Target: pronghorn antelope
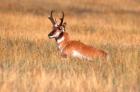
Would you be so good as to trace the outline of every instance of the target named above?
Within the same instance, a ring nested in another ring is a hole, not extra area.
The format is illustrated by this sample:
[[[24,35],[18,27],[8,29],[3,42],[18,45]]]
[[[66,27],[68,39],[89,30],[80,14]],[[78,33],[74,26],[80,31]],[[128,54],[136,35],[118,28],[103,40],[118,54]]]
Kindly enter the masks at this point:
[[[65,30],[66,23],[64,21],[63,23],[64,17],[64,12],[62,12],[62,18],[61,16],[60,21],[59,25],[58,23],[55,19],[54,21],[53,14],[54,11],[51,11],[50,16],[48,17],[52,24],[53,25],[52,30],[48,35],[48,36],[50,39],[53,38],[56,40],[57,46],[60,51],[61,55],[65,57],[69,56],[74,57],[76,57],[82,59],[86,59],[91,60],[95,58],[106,57],[107,55],[107,53],[105,51],[97,49],[93,47],[86,45],[85,44],[80,42],[81,41],[70,40],[69,37],[68,33]]]

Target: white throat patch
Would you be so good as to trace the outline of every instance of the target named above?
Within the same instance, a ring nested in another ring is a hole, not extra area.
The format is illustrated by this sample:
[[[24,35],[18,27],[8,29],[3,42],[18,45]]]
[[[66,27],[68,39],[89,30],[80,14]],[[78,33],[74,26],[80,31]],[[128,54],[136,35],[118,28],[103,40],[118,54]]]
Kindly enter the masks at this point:
[[[62,42],[63,40],[64,42],[64,37],[62,37],[58,39],[57,38],[57,42],[58,44]]]

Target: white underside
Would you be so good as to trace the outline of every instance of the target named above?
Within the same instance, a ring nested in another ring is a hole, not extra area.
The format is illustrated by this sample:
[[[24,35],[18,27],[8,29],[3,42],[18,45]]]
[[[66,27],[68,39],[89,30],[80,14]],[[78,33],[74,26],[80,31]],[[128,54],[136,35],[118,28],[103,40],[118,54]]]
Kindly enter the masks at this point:
[[[79,52],[75,50],[72,52],[72,56],[75,57],[76,57],[80,59],[85,59],[90,60],[92,59],[83,55]]]

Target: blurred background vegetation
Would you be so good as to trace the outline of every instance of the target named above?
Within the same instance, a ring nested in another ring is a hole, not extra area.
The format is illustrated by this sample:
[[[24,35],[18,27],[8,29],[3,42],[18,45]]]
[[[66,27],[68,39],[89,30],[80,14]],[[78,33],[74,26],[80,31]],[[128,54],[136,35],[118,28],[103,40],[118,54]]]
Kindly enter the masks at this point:
[[[0,0],[0,92],[87,92],[140,92],[140,26],[140,0]],[[108,62],[97,61],[87,62],[71,58],[65,59],[60,56],[57,50],[55,42],[47,38],[48,33],[52,30],[51,28],[51,24],[47,17],[49,14],[50,10],[57,10],[57,12],[61,11],[65,11],[65,20],[67,23],[66,31],[69,33],[72,39],[79,40],[84,43],[104,50],[108,52],[110,56],[110,61]]]
[[[109,13],[124,14],[135,14],[139,15],[140,13],[140,1],[138,0],[132,0],[134,1],[128,0],[105,0],[107,1],[101,0],[81,0],[83,1],[79,0],[54,0],[56,1],[52,0],[1,0],[0,3],[0,11],[3,12],[21,12],[25,14],[26,13],[30,13],[39,15],[43,15],[47,12],[53,9],[58,10],[62,10],[70,14],[72,13],[81,15],[86,14],[94,13],[103,14]]]

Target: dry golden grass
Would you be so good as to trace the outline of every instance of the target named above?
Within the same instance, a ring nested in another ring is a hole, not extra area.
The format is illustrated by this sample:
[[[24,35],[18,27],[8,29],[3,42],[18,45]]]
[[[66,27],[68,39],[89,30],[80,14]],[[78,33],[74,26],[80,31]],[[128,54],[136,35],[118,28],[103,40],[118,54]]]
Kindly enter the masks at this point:
[[[0,92],[139,92],[140,90],[140,24],[140,2],[137,0],[129,1],[131,0],[110,0],[106,1],[102,0],[81,0],[68,0],[70,1],[62,0],[50,1],[42,0],[10,0],[1,0],[0,7]],[[109,62],[97,60],[91,61],[84,61],[71,58],[63,59],[57,52],[56,46],[54,40],[49,40],[47,35],[51,30],[51,24],[47,17],[50,9],[56,9],[60,10],[62,9],[66,12],[65,21],[67,22],[67,26],[66,31],[68,31],[72,39],[80,40],[85,43],[107,51],[110,56]]]

